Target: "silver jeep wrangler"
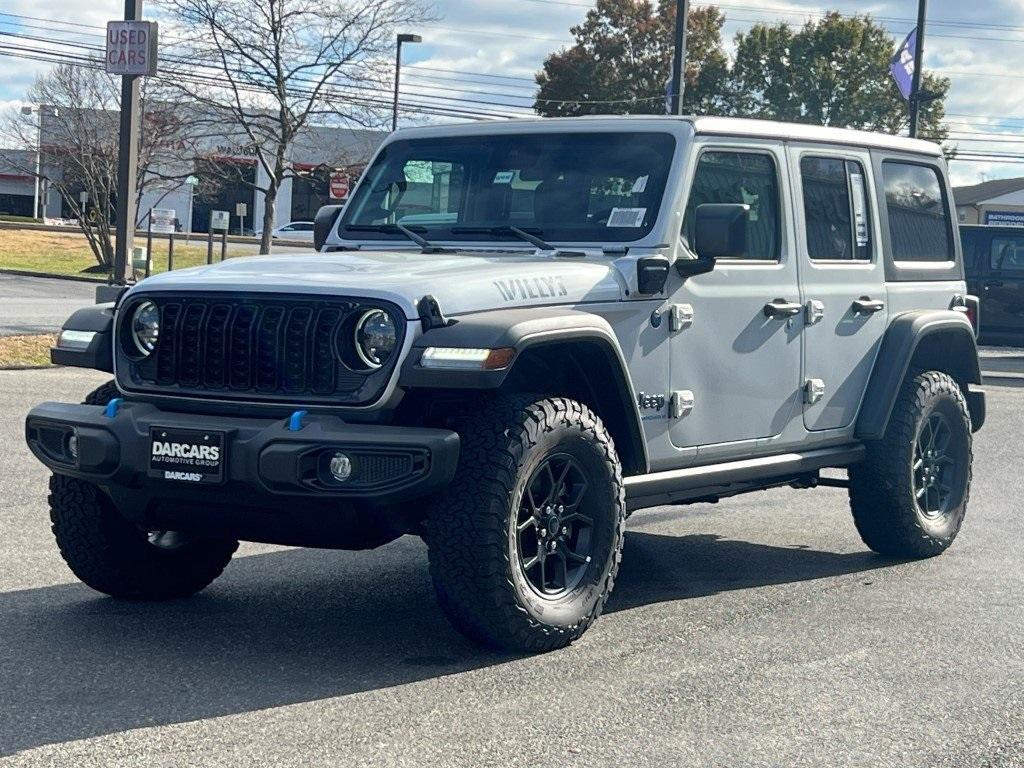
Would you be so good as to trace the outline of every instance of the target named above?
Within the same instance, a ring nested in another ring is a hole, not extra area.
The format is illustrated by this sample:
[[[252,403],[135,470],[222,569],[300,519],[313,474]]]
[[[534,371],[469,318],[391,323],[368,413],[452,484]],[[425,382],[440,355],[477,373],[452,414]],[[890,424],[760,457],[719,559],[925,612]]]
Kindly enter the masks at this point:
[[[231,260],[145,279],[110,305],[76,313],[53,351],[54,361],[112,372],[115,378],[80,405],[44,403],[26,417],[28,447],[52,470],[50,506],[56,540],[72,571],[88,585],[114,597],[145,600],[181,597],[201,590],[221,573],[241,540],[344,549],[373,548],[408,533],[424,537],[440,605],[458,628],[477,640],[509,649],[540,651],[561,647],[581,636],[601,612],[616,580],[628,513],[645,507],[713,500],[776,486],[848,486],[855,525],[869,548],[894,557],[929,557],[950,547],[964,520],[971,478],[972,436],[986,417],[974,331],[979,307],[966,288],[945,163],[936,144],[841,130],[730,119],[651,117],[527,121],[396,132],[380,149],[345,207],[322,209],[316,223],[317,254]]]

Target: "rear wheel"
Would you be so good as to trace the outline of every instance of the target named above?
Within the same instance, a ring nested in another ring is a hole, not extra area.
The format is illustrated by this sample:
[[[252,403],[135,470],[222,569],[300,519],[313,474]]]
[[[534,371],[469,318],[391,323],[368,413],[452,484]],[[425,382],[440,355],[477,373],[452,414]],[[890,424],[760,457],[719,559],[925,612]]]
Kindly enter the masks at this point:
[[[955,380],[945,373],[930,371],[908,377],[895,404],[888,429],[882,440],[869,444],[867,460],[850,468],[850,498],[854,521],[864,542],[876,552],[901,557],[927,557],[939,554],[949,547],[957,536],[966,513],[972,472],[972,438],[970,417],[963,394]]]
[[[463,431],[459,469],[455,481],[433,506],[427,524],[431,572],[440,604],[457,628],[477,641],[514,651],[547,651],[564,646],[581,636],[600,614],[611,591],[621,558],[625,521],[624,489],[612,439],[597,416],[584,405],[568,399],[509,396],[497,399],[477,412]]]

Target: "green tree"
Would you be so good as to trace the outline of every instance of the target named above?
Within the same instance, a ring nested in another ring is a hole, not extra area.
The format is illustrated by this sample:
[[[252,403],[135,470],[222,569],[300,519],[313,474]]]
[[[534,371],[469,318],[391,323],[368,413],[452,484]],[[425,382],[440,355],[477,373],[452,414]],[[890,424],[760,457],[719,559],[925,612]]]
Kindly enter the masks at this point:
[[[769,25],[759,24],[736,36],[736,52],[730,75],[730,113],[739,116],[801,122],[895,133],[908,125],[907,106],[890,75],[889,65],[894,49],[892,37],[867,15],[844,16],[832,11],[819,21],[809,21],[797,30],[786,24]],[[922,106],[920,134],[934,138],[944,137],[944,102],[950,84],[948,79],[924,72],[923,87],[940,97]]]
[[[534,109],[543,116],[556,117],[592,114],[655,114],[664,112],[666,85],[670,77],[675,19],[675,0],[598,0],[581,25],[572,28],[575,45],[549,55],[536,79],[539,87]],[[688,53],[685,77],[684,111],[705,114],[722,114],[726,108],[728,65],[721,35],[724,16],[715,6],[692,9],[688,21]]]

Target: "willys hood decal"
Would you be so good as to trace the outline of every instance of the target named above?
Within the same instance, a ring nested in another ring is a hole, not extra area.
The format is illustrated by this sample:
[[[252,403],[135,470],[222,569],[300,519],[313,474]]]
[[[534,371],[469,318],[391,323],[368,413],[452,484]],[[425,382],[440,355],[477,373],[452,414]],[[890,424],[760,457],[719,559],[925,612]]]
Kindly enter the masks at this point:
[[[164,273],[142,281],[133,291],[203,291],[264,292],[373,298],[390,301],[400,306],[409,319],[417,318],[417,301],[425,295],[434,295],[446,316],[477,311],[543,304],[570,304],[618,300],[627,285],[611,260],[599,257],[563,257],[505,252],[489,254],[485,252],[428,254],[402,251],[355,251],[238,258],[211,265]]]

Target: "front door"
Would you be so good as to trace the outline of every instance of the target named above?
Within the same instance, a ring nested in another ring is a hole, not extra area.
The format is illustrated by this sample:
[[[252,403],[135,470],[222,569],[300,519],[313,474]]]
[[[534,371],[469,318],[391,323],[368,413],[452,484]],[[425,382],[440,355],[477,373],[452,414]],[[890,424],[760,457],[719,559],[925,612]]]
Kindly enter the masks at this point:
[[[693,243],[695,208],[703,203],[739,203],[749,205],[747,230],[748,250],[743,259],[722,259],[711,273],[689,278],[675,289],[671,302],[684,309],[682,327],[671,334],[672,395],[678,401],[670,429],[673,444],[679,448],[698,447],[698,461],[747,456],[759,441],[776,437],[799,414],[801,314],[793,233],[786,212],[790,206],[782,142],[718,139],[695,149],[697,156],[684,215],[683,236],[685,243]]]
[[[790,165],[794,195],[803,302],[805,306],[804,355],[805,388],[804,421],[808,430],[817,431],[850,427],[856,418],[887,323],[886,294],[883,263],[876,233],[877,212],[873,210],[870,154],[849,148],[790,145]]]

